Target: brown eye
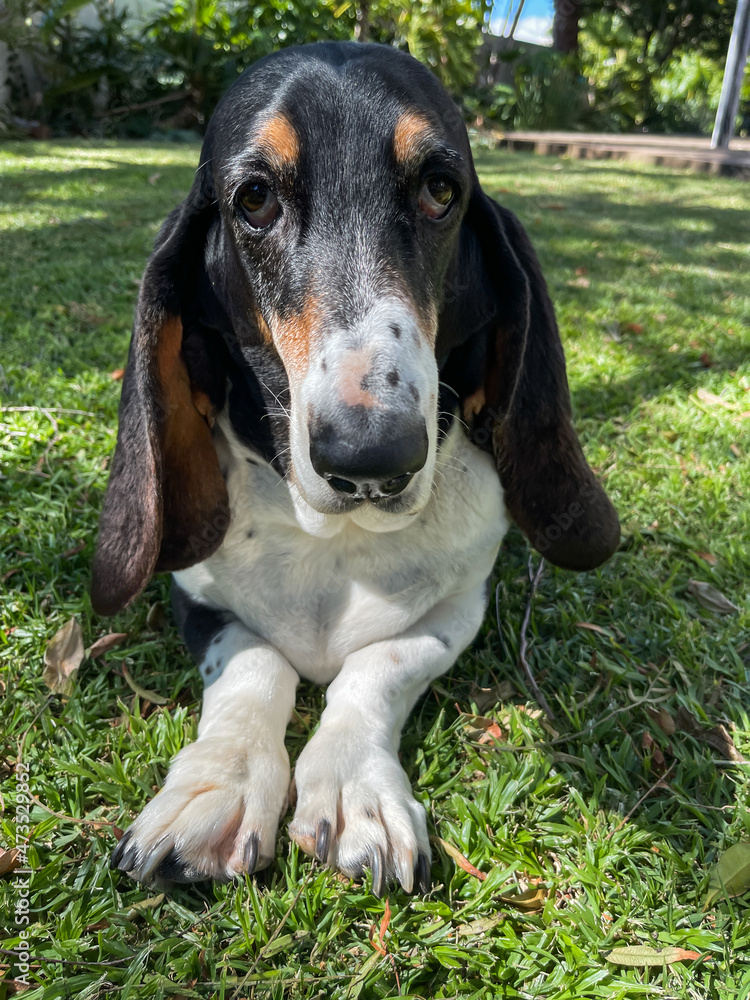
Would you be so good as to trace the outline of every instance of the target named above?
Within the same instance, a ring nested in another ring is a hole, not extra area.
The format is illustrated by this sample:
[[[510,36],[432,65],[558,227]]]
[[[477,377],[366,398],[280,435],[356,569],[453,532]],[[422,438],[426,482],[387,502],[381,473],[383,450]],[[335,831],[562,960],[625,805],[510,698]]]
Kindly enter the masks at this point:
[[[245,188],[241,193],[239,201],[245,216],[253,228],[262,229],[268,227],[279,214],[280,206],[275,194],[265,185],[261,183],[254,183]]]
[[[452,184],[446,178],[435,177],[427,181],[420,192],[419,201],[420,208],[430,219],[440,219],[446,214],[454,199],[455,192]]]

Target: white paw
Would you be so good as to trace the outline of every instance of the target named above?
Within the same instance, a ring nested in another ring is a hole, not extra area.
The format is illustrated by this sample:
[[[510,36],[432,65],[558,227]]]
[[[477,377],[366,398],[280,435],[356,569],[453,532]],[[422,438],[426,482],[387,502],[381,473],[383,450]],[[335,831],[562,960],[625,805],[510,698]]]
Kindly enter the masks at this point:
[[[360,876],[365,868],[371,868],[373,893],[382,895],[389,880],[397,879],[405,890],[427,892],[430,886],[429,869],[431,855],[424,811],[414,798],[406,775],[391,749],[336,726],[323,726],[301,753],[295,769],[297,807],[288,832],[303,850],[352,877]]]
[[[290,773],[288,757],[283,744],[277,745],[266,736],[247,741],[205,737],[185,747],[172,762],[165,785],[126,831],[112,855],[111,864],[144,883],[158,879],[175,882],[190,882],[210,879],[225,881],[245,872],[251,873],[268,865],[274,856],[278,822],[286,807]]]

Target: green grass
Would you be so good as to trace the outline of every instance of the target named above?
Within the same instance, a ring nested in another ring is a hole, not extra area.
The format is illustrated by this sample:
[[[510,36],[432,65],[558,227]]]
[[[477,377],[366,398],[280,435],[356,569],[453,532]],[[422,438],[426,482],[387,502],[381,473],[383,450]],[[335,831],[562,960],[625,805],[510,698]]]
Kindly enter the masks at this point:
[[[667,736],[648,712],[690,710],[707,728],[722,722],[750,757],[750,466],[750,227],[750,187],[740,182],[617,163],[563,161],[480,150],[477,164],[487,189],[519,214],[541,254],[565,339],[577,426],[624,522],[622,550],[599,572],[577,575],[547,568],[540,585],[529,630],[530,662],[556,716],[554,730],[539,717],[517,664],[529,549],[516,530],[505,540],[497,570],[500,621],[491,609],[479,644],[419,704],[404,733],[403,760],[437,835],[463,852],[488,877],[481,883],[436,847],[433,892],[424,900],[391,891],[385,958],[369,942],[385,908],[368,890],[312,865],[281,830],[276,864],[261,878],[236,885],[180,889],[162,900],[107,867],[115,838],[108,823],[127,826],[163,779],[170,758],[195,732],[201,683],[171,625],[145,621],[150,605],[167,597],[167,581],[159,577],[132,608],[108,622],[92,614],[87,591],[97,521],[115,429],[119,385],[109,374],[125,362],[136,285],[158,225],[189,187],[198,154],[196,147],[53,143],[0,148],[0,464],[0,606],[2,847],[15,845],[15,762],[21,749],[34,795],[57,814],[103,822],[82,824],[32,808],[30,946],[34,998],[92,997],[444,998],[738,998],[750,996],[750,899],[746,896],[701,911],[711,865],[726,847],[750,836],[747,768],[729,763],[683,726]],[[51,635],[76,614],[88,643],[109,630],[129,632],[129,642],[96,662],[84,661],[70,699],[49,695],[42,680],[43,651]],[[602,957],[614,944],[680,945],[704,957],[663,970],[620,969]],[[472,681],[486,688],[505,680],[513,687],[483,709],[508,735],[496,748],[473,742],[458,711],[474,711]],[[500,894],[535,877],[551,888],[544,910],[526,915],[502,904]],[[295,757],[318,719],[322,692],[304,687],[288,742]],[[740,613],[720,618],[701,607],[687,590],[690,578],[712,583],[740,607]],[[21,885],[14,876],[1,880],[5,950],[19,944],[13,921]],[[117,669],[123,660],[134,679],[168,699],[164,708],[140,702]],[[667,787],[653,788],[665,767]]]

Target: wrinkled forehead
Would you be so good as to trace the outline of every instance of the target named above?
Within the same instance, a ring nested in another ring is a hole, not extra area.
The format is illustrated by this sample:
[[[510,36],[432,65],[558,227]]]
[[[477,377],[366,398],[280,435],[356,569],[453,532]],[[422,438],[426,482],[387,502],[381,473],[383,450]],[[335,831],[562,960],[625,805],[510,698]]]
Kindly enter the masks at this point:
[[[321,59],[300,56],[259,65],[228,93],[212,123],[212,156],[220,187],[240,183],[254,162],[264,162],[281,175],[292,173],[314,180],[324,178],[340,183],[357,178],[371,181],[378,172],[388,170],[410,175],[434,154],[449,158],[458,172],[469,173],[471,160],[466,132],[456,107],[436,79],[426,69],[404,55],[376,50],[372,58],[353,59],[340,65],[332,65]]]

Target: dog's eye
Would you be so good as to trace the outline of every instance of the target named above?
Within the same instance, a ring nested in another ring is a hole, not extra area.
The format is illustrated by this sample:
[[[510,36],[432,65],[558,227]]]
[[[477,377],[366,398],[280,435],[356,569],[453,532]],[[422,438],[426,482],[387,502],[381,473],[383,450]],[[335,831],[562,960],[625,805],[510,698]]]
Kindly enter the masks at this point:
[[[244,214],[251,226],[258,229],[266,228],[272,223],[279,213],[280,207],[277,197],[267,186],[261,183],[253,183],[246,187],[242,192],[239,199]]]
[[[424,185],[420,193],[419,200],[420,209],[431,219],[440,219],[446,214],[454,199],[455,192],[452,183],[445,178],[435,177],[428,180]]]

